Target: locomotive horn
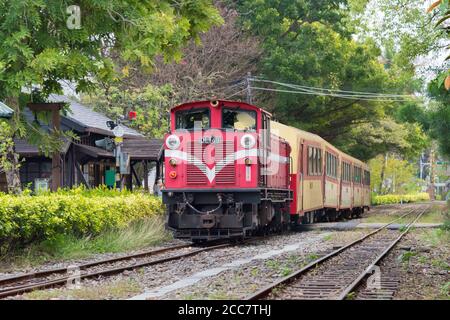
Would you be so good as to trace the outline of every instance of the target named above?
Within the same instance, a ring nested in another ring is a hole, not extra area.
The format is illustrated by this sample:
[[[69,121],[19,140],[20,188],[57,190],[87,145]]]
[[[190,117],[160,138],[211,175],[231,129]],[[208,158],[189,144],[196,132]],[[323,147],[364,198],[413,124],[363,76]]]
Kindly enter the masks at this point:
[[[213,100],[210,102],[211,106],[216,107],[218,107],[219,103],[219,101],[217,100]]]

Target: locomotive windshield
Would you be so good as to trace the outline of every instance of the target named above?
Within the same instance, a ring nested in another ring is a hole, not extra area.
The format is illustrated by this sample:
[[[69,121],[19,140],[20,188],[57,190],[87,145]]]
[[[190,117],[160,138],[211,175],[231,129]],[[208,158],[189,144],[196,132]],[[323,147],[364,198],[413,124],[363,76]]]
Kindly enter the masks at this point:
[[[256,112],[254,111],[235,109],[227,108],[222,109],[222,127],[227,130],[250,131],[256,131]]]
[[[185,129],[189,130],[198,129],[210,129],[210,114],[209,109],[192,109],[190,110],[184,110],[176,112],[176,129]]]

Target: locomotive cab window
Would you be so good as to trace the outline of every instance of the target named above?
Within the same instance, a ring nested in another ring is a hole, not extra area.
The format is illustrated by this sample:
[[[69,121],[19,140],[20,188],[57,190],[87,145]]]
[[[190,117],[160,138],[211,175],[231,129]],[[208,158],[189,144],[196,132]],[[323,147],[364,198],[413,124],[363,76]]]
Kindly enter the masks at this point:
[[[222,127],[227,130],[248,131],[256,131],[256,112],[248,110],[243,110],[236,108],[235,109],[229,108],[224,108],[222,111]]]
[[[210,113],[209,109],[205,108],[206,109],[194,109],[178,111],[176,113],[176,129],[185,129],[189,130],[200,129],[210,129]]]

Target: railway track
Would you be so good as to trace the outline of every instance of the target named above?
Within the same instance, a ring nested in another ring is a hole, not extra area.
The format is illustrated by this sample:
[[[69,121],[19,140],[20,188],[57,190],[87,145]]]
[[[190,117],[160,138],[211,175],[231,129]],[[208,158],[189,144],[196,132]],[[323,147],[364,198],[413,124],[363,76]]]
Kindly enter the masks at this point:
[[[247,298],[247,300],[268,299],[330,299],[343,300],[354,296],[353,292],[363,284],[371,273],[377,269],[377,265],[402,238],[427,210],[429,206],[425,206],[410,211],[370,233],[310,263],[301,269],[286,277],[265,287]],[[387,299],[392,297],[398,285],[395,275],[388,275],[369,286],[369,290],[363,291],[358,297],[365,299]],[[414,217],[405,227],[403,231],[389,230],[388,227],[398,221],[415,213]],[[371,276],[369,281],[374,280]]]
[[[109,276],[119,274],[123,272],[176,260],[196,255],[203,252],[235,245],[235,243],[220,243],[207,245],[203,247],[196,247],[192,244],[181,245],[134,254],[77,265],[76,268],[60,268],[29,273],[3,278],[0,279],[0,298],[18,295],[28,292],[49,288],[63,286],[76,280],[80,280],[105,276]],[[163,255],[163,257],[152,259],[148,258]],[[182,251],[187,249],[187,252],[176,253]],[[73,271],[79,272],[75,276]],[[174,251],[174,254],[165,255]]]

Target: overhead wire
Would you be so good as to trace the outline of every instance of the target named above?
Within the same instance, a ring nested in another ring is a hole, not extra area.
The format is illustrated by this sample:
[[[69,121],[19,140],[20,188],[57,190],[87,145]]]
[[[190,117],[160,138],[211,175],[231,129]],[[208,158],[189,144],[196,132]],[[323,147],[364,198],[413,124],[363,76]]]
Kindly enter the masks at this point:
[[[252,77],[248,79],[248,81],[268,83],[274,84],[279,86],[283,86],[295,90],[287,90],[270,88],[266,88],[254,86],[250,86],[251,89],[269,91],[301,94],[323,96],[330,96],[342,98],[347,99],[353,99],[371,101],[403,101],[410,100],[413,96],[409,95],[389,94],[369,92],[344,90],[323,88],[286,83],[264,79],[261,79]]]

